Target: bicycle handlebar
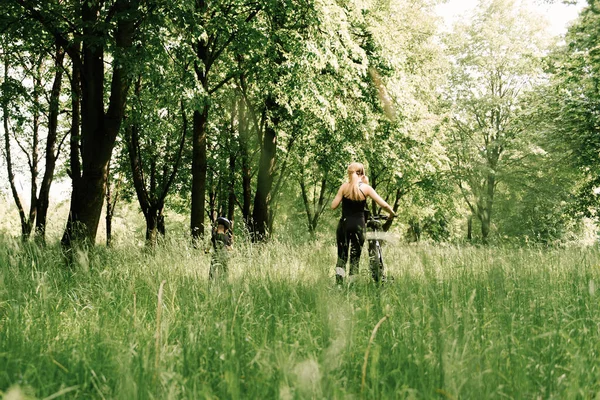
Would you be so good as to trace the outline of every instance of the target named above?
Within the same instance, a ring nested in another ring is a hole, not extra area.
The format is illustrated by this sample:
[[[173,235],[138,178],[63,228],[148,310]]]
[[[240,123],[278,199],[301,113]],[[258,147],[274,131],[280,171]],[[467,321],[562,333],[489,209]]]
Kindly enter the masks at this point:
[[[378,214],[376,215],[372,215],[366,220],[369,221],[375,221],[379,222],[388,220],[390,217],[386,214]]]
[[[380,231],[383,227],[385,223],[389,220],[388,216],[384,214],[379,214],[375,215],[370,215],[366,222],[366,225],[370,230],[375,231]]]

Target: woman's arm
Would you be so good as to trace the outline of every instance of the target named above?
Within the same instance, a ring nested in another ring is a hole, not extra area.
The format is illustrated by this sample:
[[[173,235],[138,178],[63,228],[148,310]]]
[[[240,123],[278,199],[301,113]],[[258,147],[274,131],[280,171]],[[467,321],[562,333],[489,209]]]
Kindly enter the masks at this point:
[[[367,196],[371,197],[380,207],[387,211],[390,215],[391,216],[395,216],[395,214],[391,206],[377,194],[377,192],[370,186],[364,185],[366,190],[363,189],[363,190]]]
[[[331,204],[331,209],[334,210],[338,207],[342,199],[343,196],[344,186],[347,184],[345,183],[340,186],[340,187],[337,194],[336,195]]]

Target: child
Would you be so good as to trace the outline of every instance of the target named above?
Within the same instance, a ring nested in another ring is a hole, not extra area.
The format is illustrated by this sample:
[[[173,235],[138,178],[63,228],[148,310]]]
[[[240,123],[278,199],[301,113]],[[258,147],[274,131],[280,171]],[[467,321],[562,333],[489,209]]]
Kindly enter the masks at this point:
[[[209,281],[222,275],[225,276],[228,271],[228,253],[232,248],[233,241],[232,224],[227,218],[219,217],[216,221],[216,226],[212,228],[211,240],[213,251],[209,274]]]

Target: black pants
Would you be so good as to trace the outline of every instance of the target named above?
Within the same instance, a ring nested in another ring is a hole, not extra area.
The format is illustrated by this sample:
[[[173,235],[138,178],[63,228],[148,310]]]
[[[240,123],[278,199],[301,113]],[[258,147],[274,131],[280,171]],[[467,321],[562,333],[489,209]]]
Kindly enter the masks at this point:
[[[350,255],[350,268],[349,275],[357,274],[359,270],[359,263],[362,250],[365,240],[365,221],[363,217],[350,217],[342,218],[339,222],[336,232],[337,250],[338,258],[336,266],[336,275],[343,275],[337,272],[337,268],[341,268],[345,272],[349,253]]]

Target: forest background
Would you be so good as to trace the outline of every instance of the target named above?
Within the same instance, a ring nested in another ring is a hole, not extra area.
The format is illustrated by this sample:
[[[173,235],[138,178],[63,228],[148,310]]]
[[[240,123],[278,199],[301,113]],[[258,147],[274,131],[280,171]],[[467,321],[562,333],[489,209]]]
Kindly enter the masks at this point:
[[[600,391],[600,303],[596,295],[600,275],[597,230],[600,158],[600,5],[594,0],[580,2],[570,27],[558,36],[527,1],[481,0],[467,18],[444,22],[439,11],[444,2],[431,0],[235,0],[202,1],[130,0],[0,0],[0,66],[2,155],[0,219],[0,396],[11,399],[102,398],[281,398],[597,398]],[[381,237],[387,283],[374,285],[368,272],[369,258],[363,254],[360,273],[336,286],[333,277],[336,260],[334,230],[339,214],[327,210],[350,161],[364,161],[370,182],[398,214]],[[230,254],[228,278],[209,282],[208,231],[219,214],[235,220],[235,245]]]
[[[201,238],[218,214],[236,220],[236,233],[261,241],[273,234],[299,237],[331,232],[336,216],[326,211],[351,159],[365,162],[371,184],[399,213],[393,229],[406,241],[492,241],[559,243],[595,240],[597,181],[597,4],[579,4],[580,13],[564,37],[553,35],[546,21],[528,3],[491,1],[480,3],[470,16],[448,28],[436,11],[437,1],[247,2],[186,3],[177,8],[162,2],[37,3],[25,1],[4,1],[7,11],[2,18],[2,101],[5,210],[15,203],[23,238],[35,234],[43,243],[49,223],[67,246],[73,239],[94,241],[101,219],[107,242],[112,240],[113,214],[130,234],[136,207],[143,212],[147,242],[152,245],[169,230]],[[62,183],[59,196],[50,199],[50,187],[58,178]],[[14,233],[16,218],[4,218],[3,229]]]

